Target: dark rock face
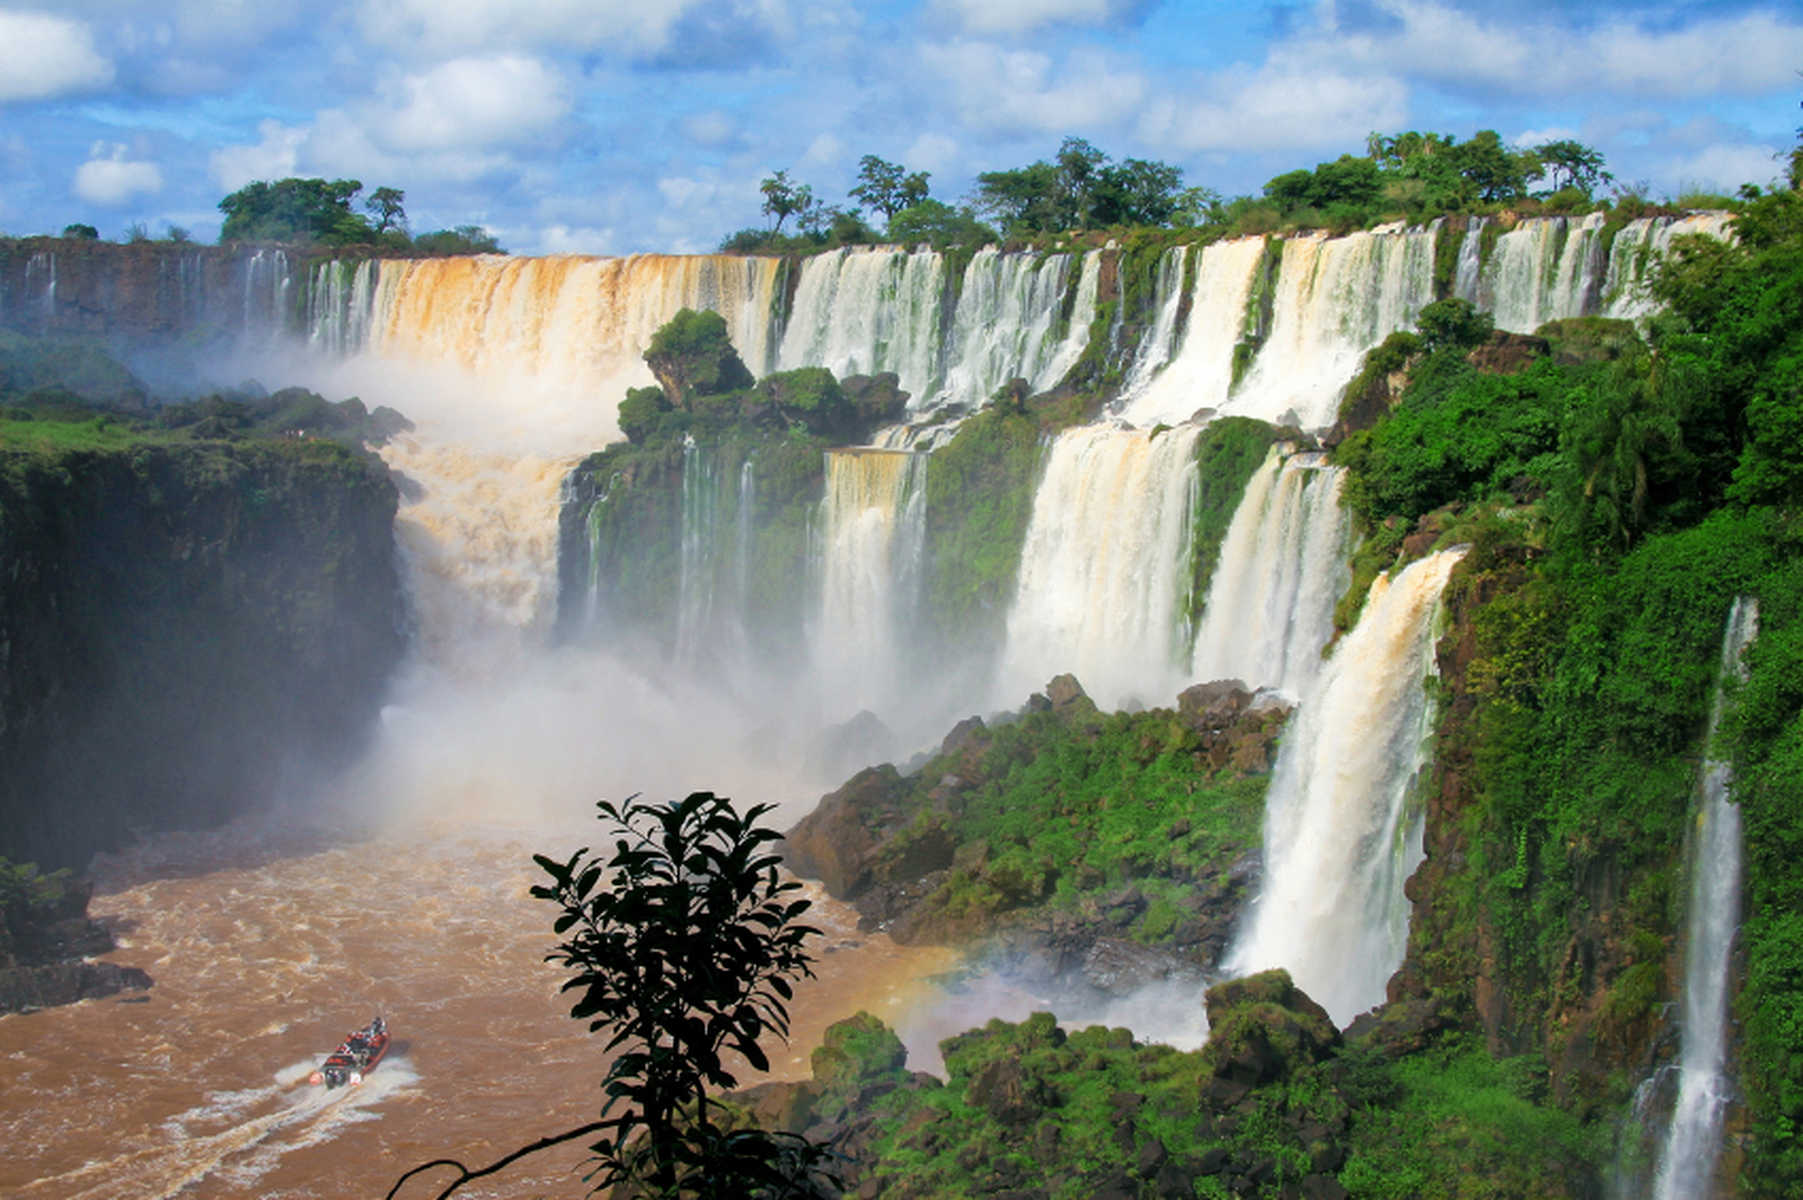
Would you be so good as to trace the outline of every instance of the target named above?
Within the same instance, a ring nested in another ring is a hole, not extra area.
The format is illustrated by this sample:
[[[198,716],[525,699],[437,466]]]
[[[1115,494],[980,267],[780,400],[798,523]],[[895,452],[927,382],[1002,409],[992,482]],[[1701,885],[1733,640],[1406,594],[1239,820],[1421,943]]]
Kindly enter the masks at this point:
[[[116,994],[121,990],[151,987],[151,978],[140,969],[83,961],[88,957],[108,953],[116,947],[110,932],[85,916],[92,886],[84,881],[69,881],[58,875],[47,880],[49,897],[28,897],[31,888],[9,888],[5,902],[0,904],[0,1013],[19,1012]]]
[[[0,968],[0,1013],[15,1013],[111,996],[129,989],[144,989],[152,986],[151,977],[142,970],[109,963],[74,962],[32,966]]]
[[[298,773],[331,767],[361,745],[404,647],[404,612],[392,528],[397,492],[378,459],[328,443],[286,440],[139,446],[114,452],[79,451],[55,457],[0,453],[0,738],[0,857],[73,866],[139,831],[212,825],[257,804]]]

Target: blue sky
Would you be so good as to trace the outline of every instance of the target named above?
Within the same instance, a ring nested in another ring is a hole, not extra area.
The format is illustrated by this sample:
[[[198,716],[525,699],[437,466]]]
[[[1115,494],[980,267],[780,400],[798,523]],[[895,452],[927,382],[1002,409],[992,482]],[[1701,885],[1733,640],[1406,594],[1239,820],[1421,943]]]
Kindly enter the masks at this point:
[[[1256,191],[1274,173],[1362,149],[1366,133],[1416,128],[1460,135],[1492,127],[1513,143],[1573,136],[1603,151],[1618,179],[1664,195],[1772,181],[1803,117],[1803,14],[1794,5],[1563,3],[1529,0],[1508,7],[1462,0],[1356,0],[1262,4],[1156,0],[944,0],[855,4],[837,0],[358,0],[62,0],[38,6],[0,2],[0,232],[28,236],[82,220],[117,238],[136,222],[160,236],[172,223],[207,241],[217,236],[219,197],[253,179],[312,174],[404,188],[414,230],[482,222],[515,252],[706,251],[735,228],[764,225],[757,182],[778,167],[840,204],[864,153],[930,171],[933,195],[955,203],[980,173],[1052,156],[1064,135],[1083,136],[1114,156],[1162,159],[1227,195]]]

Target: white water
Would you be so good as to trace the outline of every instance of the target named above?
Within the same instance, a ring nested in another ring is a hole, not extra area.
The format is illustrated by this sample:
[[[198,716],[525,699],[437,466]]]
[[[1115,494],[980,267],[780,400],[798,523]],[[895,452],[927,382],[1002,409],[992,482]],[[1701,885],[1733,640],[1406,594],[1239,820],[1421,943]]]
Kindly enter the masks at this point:
[[[1412,327],[1420,307],[1432,300],[1434,230],[1388,226],[1343,237],[1303,236],[1285,241],[1277,282],[1272,328],[1249,374],[1221,407],[1222,414],[1250,416],[1277,424],[1296,424],[1305,429],[1325,428],[1335,420],[1341,392],[1358,368],[1364,354],[1395,330]]]
[[[1722,1117],[1733,1092],[1727,1070],[1727,1028],[1731,996],[1730,955],[1740,916],[1742,841],[1740,813],[1731,796],[1731,768],[1726,762],[1710,758],[1703,764],[1690,866],[1691,888],[1687,921],[1678,1096],[1656,1178],[1656,1200],[1692,1200],[1709,1195],[1721,1144]],[[1746,679],[1742,655],[1757,634],[1757,602],[1745,597],[1736,600],[1728,621],[1721,652],[1722,681]],[[1712,740],[1726,704],[1726,689],[1718,687],[1705,738]]]
[[[924,533],[925,454],[861,449],[829,452],[822,524],[824,531],[819,631],[815,641],[816,670],[829,721],[848,719],[862,710],[891,714],[902,698],[900,656],[911,642],[911,620],[918,589]]]
[[[1003,254],[991,247],[978,251],[966,268],[952,327],[950,362],[939,399],[974,405],[983,403],[1014,377],[1025,378],[1034,392],[1053,387],[1083,352],[1094,316],[1101,252],[1087,252],[1080,267],[1075,302],[1068,323],[1059,320],[1072,263],[1070,255]]]
[[[1158,423],[1177,424],[1204,408],[1220,408],[1226,403],[1232,380],[1233,349],[1244,331],[1247,305],[1255,276],[1268,244],[1261,236],[1211,243],[1200,254],[1191,293],[1191,311],[1179,345],[1169,364],[1155,373],[1148,371],[1136,388],[1129,388],[1120,414],[1123,419],[1146,428]]]
[[[1498,328],[1516,332],[1532,332],[1544,322],[1595,313],[1604,267],[1600,234],[1606,214],[1599,212],[1577,218],[1551,217],[1525,219],[1497,239],[1479,287],[1479,304],[1491,309]]]
[[[1066,430],[1054,443],[1037,493],[1022,553],[1015,599],[1009,613],[1003,660],[993,700],[998,707],[1014,708],[1056,674],[1073,671],[1091,697],[1106,709],[1132,702],[1169,703],[1185,675],[1188,638],[1183,615],[1188,601],[1188,562],[1195,489],[1194,445],[1199,429],[1188,425],[1153,435],[1104,424]]]
[[[1329,665],[1302,700],[1281,745],[1267,797],[1264,842],[1264,892],[1255,900],[1227,964],[1237,975],[1281,967],[1342,1026],[1385,998],[1385,984],[1405,956],[1408,915],[1402,884],[1422,860],[1423,815],[1413,796],[1417,775],[1427,762],[1432,713],[1425,680],[1435,672],[1433,649],[1441,593],[1462,551],[1438,551],[1390,578],[1375,580],[1359,623],[1339,645]]]
[[[1348,578],[1349,520],[1339,504],[1342,470],[1326,466],[1320,454],[1289,454],[1277,445],[1251,479],[1224,538],[1195,641],[1192,674],[1198,680],[1237,679],[1252,687],[1277,687],[1292,695],[1303,695],[1322,667],[1321,652],[1332,632],[1333,607]]]
[[[1630,222],[1618,232],[1611,247],[1603,293],[1604,315],[1614,318],[1638,320],[1650,315],[1657,307],[1650,290],[1653,264],[1670,250],[1673,240],[1684,235],[1697,235],[1726,240],[1731,236],[1729,226],[1733,213],[1710,211],[1689,214],[1678,218],[1643,218]]]
[[[826,366],[839,377],[893,371],[899,376],[899,386],[910,394],[912,408],[924,408],[932,398],[939,379],[942,353],[941,305],[945,282],[941,255],[930,251],[912,253],[892,248],[842,250],[810,257],[803,264],[776,363],[783,370],[806,366]]]
[[[1154,284],[1154,320],[1142,337],[1129,375],[1123,387],[1123,396],[1129,398],[1139,395],[1171,358],[1183,296],[1182,286],[1190,246],[1173,246],[1159,257]]]

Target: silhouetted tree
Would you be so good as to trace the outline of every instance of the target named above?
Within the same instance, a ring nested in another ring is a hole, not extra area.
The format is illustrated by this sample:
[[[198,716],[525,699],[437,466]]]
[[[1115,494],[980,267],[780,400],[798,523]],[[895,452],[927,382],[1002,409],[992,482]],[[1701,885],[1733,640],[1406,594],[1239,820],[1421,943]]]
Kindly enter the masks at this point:
[[[820,1196],[836,1181],[822,1170],[827,1151],[791,1134],[731,1128],[715,1117],[722,1106],[708,1092],[737,1084],[723,1057],[733,1051],[759,1071],[770,1065],[760,1042],[768,1033],[787,1038],[793,979],[813,975],[805,943],[820,932],[798,921],[811,903],[795,896],[802,885],[779,877],[777,856],[768,849],[781,835],[758,823],[772,806],[755,806],[740,815],[724,797],[700,791],[674,804],[600,802],[598,815],[617,831],[612,855],[604,861],[584,847],[563,861],[533,856],[551,880],[531,892],[561,908],[553,929],[566,939],[546,958],[573,970],[562,990],[576,994],[570,1014],[595,1032],[610,1030],[606,1050],[619,1052],[606,1072],[601,1119],[527,1145],[478,1170],[446,1158],[409,1170],[388,1193],[391,1199],[411,1177],[439,1166],[454,1167],[459,1176],[437,1194],[441,1199],[531,1153],[592,1134],[597,1166],[590,1178],[595,1192],[625,1184],[636,1195],[676,1198]]]

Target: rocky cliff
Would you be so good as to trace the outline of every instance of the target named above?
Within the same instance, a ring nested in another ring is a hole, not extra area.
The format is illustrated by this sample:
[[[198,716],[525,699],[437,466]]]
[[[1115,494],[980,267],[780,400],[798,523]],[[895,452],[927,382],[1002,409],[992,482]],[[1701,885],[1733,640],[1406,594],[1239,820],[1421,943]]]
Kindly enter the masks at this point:
[[[160,442],[147,438],[61,449],[0,447],[0,762],[0,857],[72,865],[141,831],[215,823],[268,798],[283,786],[346,755],[368,729],[403,646],[403,608],[392,531],[396,489],[378,459],[336,443],[300,438]]]

